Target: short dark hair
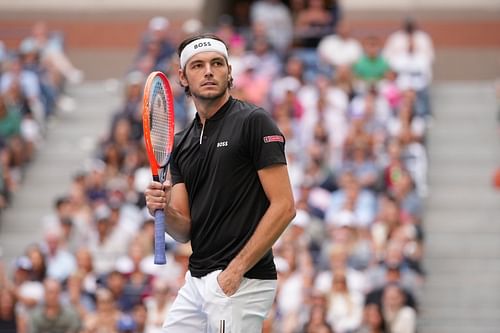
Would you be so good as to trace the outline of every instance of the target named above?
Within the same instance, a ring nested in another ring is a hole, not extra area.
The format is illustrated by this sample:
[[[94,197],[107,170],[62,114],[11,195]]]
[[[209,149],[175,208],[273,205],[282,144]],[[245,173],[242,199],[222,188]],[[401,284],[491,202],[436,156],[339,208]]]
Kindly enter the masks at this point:
[[[225,45],[226,49],[228,49],[228,47],[224,40],[217,36],[217,35],[210,33],[202,33],[194,35],[188,37],[181,42],[177,50],[177,53],[180,59],[180,57],[182,52],[187,45],[196,40],[202,39],[205,38],[209,38],[217,40],[221,42]],[[191,96],[191,93],[188,86],[185,86],[184,89],[187,96]],[[231,89],[233,85],[233,80],[232,75],[229,80],[229,84],[228,85],[229,89]],[[228,61],[229,60],[224,57],[226,60],[227,65],[229,65]],[[185,75],[185,69],[186,68],[182,69]]]

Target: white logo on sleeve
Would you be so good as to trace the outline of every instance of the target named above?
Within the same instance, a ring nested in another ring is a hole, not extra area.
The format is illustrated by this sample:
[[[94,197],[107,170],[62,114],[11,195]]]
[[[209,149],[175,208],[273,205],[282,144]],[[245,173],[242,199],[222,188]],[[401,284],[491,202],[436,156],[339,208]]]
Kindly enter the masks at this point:
[[[227,147],[228,145],[228,141],[222,141],[217,143],[217,148],[222,147]]]

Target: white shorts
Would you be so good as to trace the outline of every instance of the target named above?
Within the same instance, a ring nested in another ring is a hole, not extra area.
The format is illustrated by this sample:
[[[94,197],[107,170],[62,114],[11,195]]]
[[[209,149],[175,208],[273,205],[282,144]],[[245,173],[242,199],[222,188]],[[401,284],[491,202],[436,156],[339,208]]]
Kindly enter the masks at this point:
[[[229,297],[224,294],[217,281],[217,277],[221,270],[217,270],[201,278],[193,278],[188,270],[186,274],[185,283],[180,290],[168,314],[162,330],[167,333],[260,333],[262,329],[262,324],[272,306],[276,292],[277,280],[265,280],[244,278],[237,292]]]

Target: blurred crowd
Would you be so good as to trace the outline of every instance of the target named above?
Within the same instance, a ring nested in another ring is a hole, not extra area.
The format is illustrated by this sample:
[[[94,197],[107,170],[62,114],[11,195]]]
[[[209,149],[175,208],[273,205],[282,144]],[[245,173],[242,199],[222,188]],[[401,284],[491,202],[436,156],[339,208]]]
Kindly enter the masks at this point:
[[[213,28],[191,18],[175,28],[166,17],[151,18],[139,45],[138,52],[124,78],[123,102],[110,119],[109,132],[100,144],[92,161],[73,177],[68,192],[55,200],[53,214],[43,217],[44,239],[26,248],[13,264],[5,263],[0,274],[0,332],[61,332],[159,332],[170,305],[183,282],[191,248],[167,238],[167,266],[155,266],[152,259],[154,226],[142,194],[151,178],[142,140],[141,101],[145,77],[153,70],[161,70],[171,78],[175,98],[176,130],[182,129],[193,116],[194,107],[176,80],[178,67],[177,44],[186,36],[202,31],[213,32],[225,40],[229,48],[234,84],[232,95],[263,107],[271,113],[286,138],[286,152],[298,214],[273,248],[279,277],[277,297],[263,331],[270,333],[415,333],[422,285],[426,277],[422,264],[424,231],[422,227],[423,201],[428,192],[426,134],[432,119],[429,97],[434,52],[431,38],[410,18],[402,18],[401,27],[387,35],[353,28],[337,2],[317,0],[291,1],[289,7],[277,0],[259,0],[252,2],[239,2],[232,16],[222,15]],[[30,119],[34,113],[12,109],[23,119]],[[20,60],[14,60],[20,71],[30,71]]]
[[[79,83],[82,79],[82,72],[73,66],[65,53],[64,42],[64,36],[59,33],[51,33],[44,22],[36,22],[27,36],[23,38],[18,47],[14,49],[8,49],[0,39],[0,211],[4,209],[9,203],[11,196],[16,190],[22,180],[25,167],[32,159],[38,146],[42,143],[48,129],[48,120],[58,111],[69,111],[73,106],[72,99],[65,94],[65,87],[67,83]]]

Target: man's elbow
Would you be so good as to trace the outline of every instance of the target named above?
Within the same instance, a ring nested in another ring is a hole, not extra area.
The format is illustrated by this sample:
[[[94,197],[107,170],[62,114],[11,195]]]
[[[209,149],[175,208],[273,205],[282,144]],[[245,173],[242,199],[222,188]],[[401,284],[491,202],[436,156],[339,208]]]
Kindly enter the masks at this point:
[[[189,237],[173,237],[174,239],[175,240],[180,243],[186,244],[187,243],[191,240],[190,239]]]
[[[175,233],[171,231],[167,231],[168,234],[176,241],[180,243],[188,243],[190,240],[190,235],[185,233],[178,233],[180,232]]]
[[[290,223],[296,215],[296,208],[294,203],[293,200],[286,202],[286,204],[284,210],[284,216],[286,216],[286,219],[288,223]]]

